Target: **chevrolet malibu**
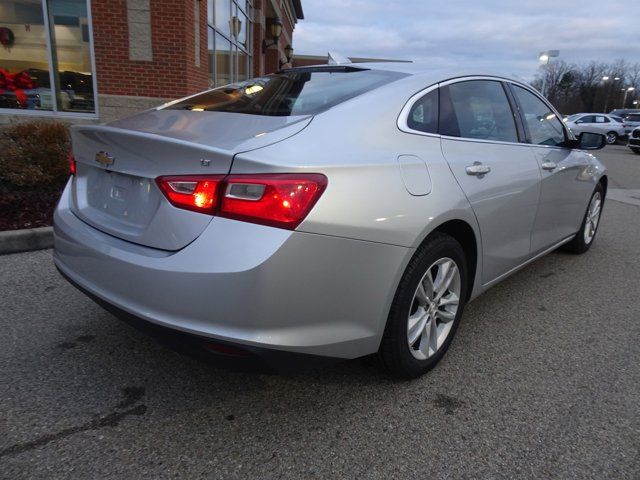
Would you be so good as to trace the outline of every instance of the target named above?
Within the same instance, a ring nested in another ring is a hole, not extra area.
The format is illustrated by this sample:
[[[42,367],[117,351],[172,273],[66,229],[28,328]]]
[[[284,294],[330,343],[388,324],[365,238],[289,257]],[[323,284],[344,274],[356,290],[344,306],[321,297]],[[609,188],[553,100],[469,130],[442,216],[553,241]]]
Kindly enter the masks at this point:
[[[574,138],[552,106],[536,91],[519,81],[497,76],[443,73],[406,64],[343,64],[292,69],[197,94],[107,125],[79,125],[72,128],[71,176],[55,213],[55,263],[63,276],[107,309],[163,338],[180,339],[187,349],[226,358],[257,358],[274,367],[332,359],[350,359],[376,353],[393,376],[415,377],[434,367],[450,346],[466,303],[528,263],[561,246],[575,253],[586,253],[595,239],[607,188],[606,169],[588,150],[602,148],[607,140],[601,135],[586,132]]]

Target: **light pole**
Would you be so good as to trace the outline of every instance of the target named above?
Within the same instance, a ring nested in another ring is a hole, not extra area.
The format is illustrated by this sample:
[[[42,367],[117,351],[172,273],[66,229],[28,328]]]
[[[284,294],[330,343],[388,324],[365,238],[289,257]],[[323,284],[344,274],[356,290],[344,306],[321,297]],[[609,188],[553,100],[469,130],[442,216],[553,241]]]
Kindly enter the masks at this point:
[[[609,85],[609,87],[607,91],[604,113],[606,113],[608,109],[611,91],[613,86],[613,82],[619,81],[621,77],[614,77],[612,82]],[[610,80],[610,76],[603,76],[602,79],[604,83],[606,83]]]
[[[541,65],[544,66],[549,65],[551,58],[558,57],[560,52],[559,50],[550,50],[544,51],[539,53],[539,60]],[[543,79],[542,92],[541,92],[543,96],[546,96],[547,78],[547,74],[546,69],[543,74]]]
[[[629,87],[625,89],[624,90],[624,97],[622,106],[623,110],[626,106],[627,97],[628,93],[633,91],[636,89],[633,87]]]

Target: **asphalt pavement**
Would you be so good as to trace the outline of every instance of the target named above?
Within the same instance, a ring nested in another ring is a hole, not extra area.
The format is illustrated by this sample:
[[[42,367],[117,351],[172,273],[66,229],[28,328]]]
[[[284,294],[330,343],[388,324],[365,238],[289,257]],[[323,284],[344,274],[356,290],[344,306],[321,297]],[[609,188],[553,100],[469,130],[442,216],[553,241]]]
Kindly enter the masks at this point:
[[[173,353],[111,316],[64,281],[54,269],[49,250],[0,256],[0,479],[116,478],[325,479],[344,478],[477,478],[640,479],[640,205],[608,200],[596,242],[587,255],[576,256],[556,251],[496,286],[469,305],[451,348],[439,366],[422,378],[410,382],[391,380],[366,358],[294,376],[241,373],[218,368]],[[640,189],[640,157],[619,145],[597,153],[610,169],[610,189]]]

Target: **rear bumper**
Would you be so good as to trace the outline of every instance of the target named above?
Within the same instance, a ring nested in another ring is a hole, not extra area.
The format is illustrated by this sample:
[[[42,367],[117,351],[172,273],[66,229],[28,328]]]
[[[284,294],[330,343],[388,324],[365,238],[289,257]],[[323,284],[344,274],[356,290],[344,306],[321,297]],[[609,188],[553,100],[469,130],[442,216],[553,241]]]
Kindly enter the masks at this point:
[[[69,210],[68,197],[66,190],[54,215],[54,261],[59,270],[74,284],[121,316],[129,316],[169,330],[255,349],[264,349],[335,358],[355,358],[375,352],[378,348],[391,302],[400,276],[413,251],[407,248],[335,237],[294,232],[215,217],[199,238],[179,252],[167,252],[136,245],[107,235],[81,221]]]

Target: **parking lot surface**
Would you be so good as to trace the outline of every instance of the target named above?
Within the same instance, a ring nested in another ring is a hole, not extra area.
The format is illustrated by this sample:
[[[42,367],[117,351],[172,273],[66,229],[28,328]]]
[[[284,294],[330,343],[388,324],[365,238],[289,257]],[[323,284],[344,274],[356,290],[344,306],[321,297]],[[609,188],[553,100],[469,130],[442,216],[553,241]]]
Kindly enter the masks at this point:
[[[445,359],[429,374],[414,381],[393,381],[368,360],[353,361],[299,375],[273,375],[235,372],[210,366],[171,352],[111,316],[64,281],[54,269],[49,251],[0,256],[0,478],[289,478],[514,478],[639,479],[640,467],[640,206],[610,199],[605,206],[601,227],[592,250],[581,257],[558,252],[539,260],[469,304],[457,335]],[[640,157],[619,145],[596,153],[610,169],[610,189],[640,189]]]

